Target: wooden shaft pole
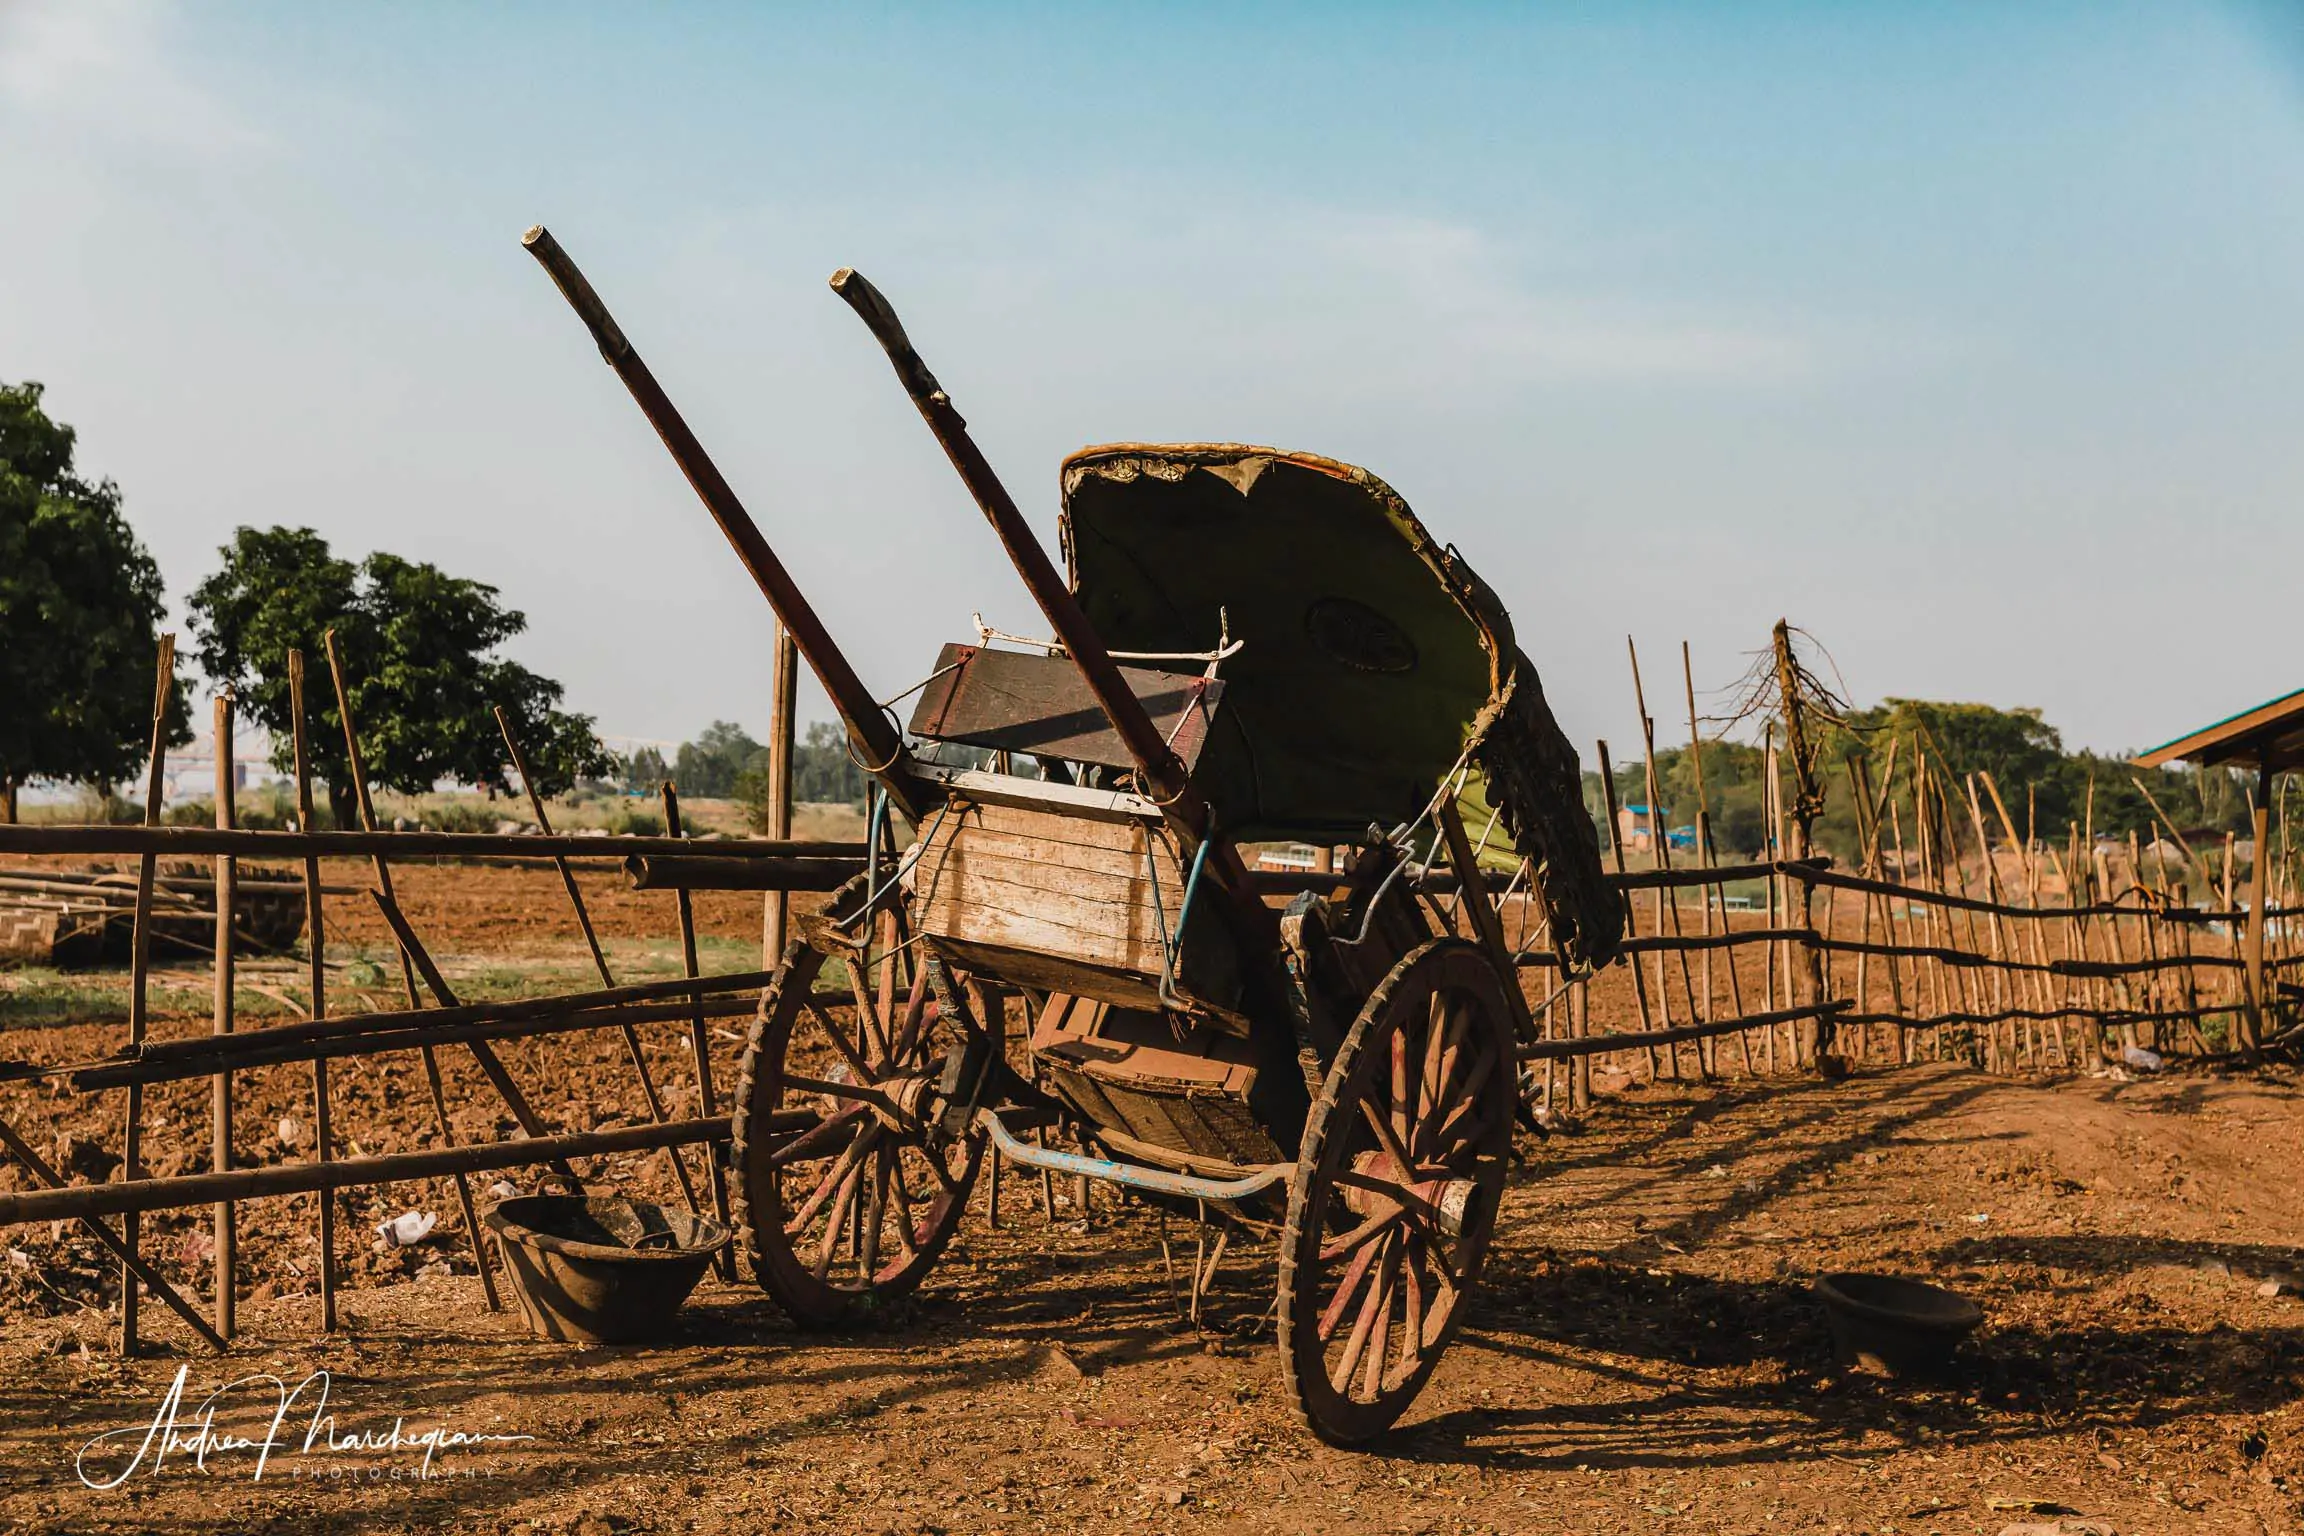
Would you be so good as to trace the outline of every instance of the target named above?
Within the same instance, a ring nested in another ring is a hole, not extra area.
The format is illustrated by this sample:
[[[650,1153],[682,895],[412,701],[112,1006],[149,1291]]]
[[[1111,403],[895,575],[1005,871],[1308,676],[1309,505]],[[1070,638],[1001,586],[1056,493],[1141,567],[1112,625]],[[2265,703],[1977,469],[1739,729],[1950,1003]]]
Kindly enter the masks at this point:
[[[832,290],[863,320],[887,355],[907,393],[995,531],[1016,570],[1160,801],[1178,800],[1176,814],[1195,841],[1205,834],[1206,810],[1180,762],[1117,667],[1035,535],[967,429],[967,425],[914,348],[889,302],[862,274],[845,267],[831,277]]]
[[[288,651],[298,831],[311,831],[314,812],[308,745],[305,694],[305,659],[300,649]],[[322,886],[318,859],[309,855],[303,860],[309,961],[310,1016],[315,1023],[327,1018]],[[332,1192],[316,1191],[323,1332],[335,1332],[338,1326],[335,1253],[335,1200]],[[312,1068],[315,1138],[312,1161],[323,1165],[332,1160],[332,1107],[327,1060],[315,1057]]]
[[[215,863],[215,906],[213,1035],[229,1036],[234,1030],[234,931],[236,859],[220,854]],[[235,1332],[236,1268],[236,1219],[231,1202],[221,1202],[214,1209],[215,1327],[228,1340]],[[235,824],[233,744],[233,697],[226,688],[214,699],[213,722],[215,767],[214,818],[219,829],[230,830]],[[227,1172],[233,1165],[233,1088],[231,1072],[223,1070],[212,1078],[211,1127],[211,1163],[214,1172]]]
[[[1191,847],[1214,836],[1208,806],[1182,764],[1113,660],[1072,592],[967,429],[965,421],[915,350],[888,300],[859,273],[845,267],[832,276],[831,287],[865,323],[884,350],[907,393],[997,535],[1016,570],[1141,773],[1169,823]],[[1208,871],[1228,897],[1223,904],[1240,931],[1264,947],[1277,947],[1278,915],[1252,896],[1236,848],[1220,838],[1210,850]]]
[[[591,332],[606,363],[617,373],[818,677],[874,775],[911,820],[918,821],[925,806],[923,789],[911,773],[901,734],[855,672],[742,503],[575,264],[543,226],[535,226],[523,236],[523,246],[539,261]]]

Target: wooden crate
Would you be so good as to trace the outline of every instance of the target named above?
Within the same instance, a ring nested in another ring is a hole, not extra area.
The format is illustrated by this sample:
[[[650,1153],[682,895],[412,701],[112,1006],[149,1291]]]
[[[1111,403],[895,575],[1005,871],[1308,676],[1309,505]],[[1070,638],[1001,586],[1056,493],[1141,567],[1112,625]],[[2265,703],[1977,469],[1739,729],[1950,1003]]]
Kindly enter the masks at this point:
[[[1164,964],[1162,922],[1176,942],[1172,994],[1191,1010],[1244,1034],[1238,956],[1208,889],[1183,911],[1188,870],[1163,824],[1139,815],[1089,805],[1000,803],[957,797],[931,824],[912,876],[918,926],[959,965],[1012,984],[1130,1007],[1158,1009]]]

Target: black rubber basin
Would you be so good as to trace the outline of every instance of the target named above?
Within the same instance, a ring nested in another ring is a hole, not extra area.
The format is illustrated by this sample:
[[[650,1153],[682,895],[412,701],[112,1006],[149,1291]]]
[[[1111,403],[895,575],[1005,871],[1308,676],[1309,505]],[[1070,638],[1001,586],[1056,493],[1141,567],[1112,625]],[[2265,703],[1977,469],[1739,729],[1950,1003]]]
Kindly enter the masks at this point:
[[[616,1197],[530,1194],[501,1201],[484,1213],[482,1223],[495,1233],[525,1317],[536,1336],[550,1340],[599,1343],[638,1342],[669,1334],[678,1311],[731,1233],[718,1223],[684,1211]]]
[[[1891,1375],[1931,1375],[1946,1370],[1959,1343],[1983,1321],[1983,1313],[1975,1303],[1947,1289],[1902,1277],[1860,1273],[1834,1273],[1818,1278],[1813,1287],[1824,1306],[1837,1357],[1842,1366],[1879,1370]]]

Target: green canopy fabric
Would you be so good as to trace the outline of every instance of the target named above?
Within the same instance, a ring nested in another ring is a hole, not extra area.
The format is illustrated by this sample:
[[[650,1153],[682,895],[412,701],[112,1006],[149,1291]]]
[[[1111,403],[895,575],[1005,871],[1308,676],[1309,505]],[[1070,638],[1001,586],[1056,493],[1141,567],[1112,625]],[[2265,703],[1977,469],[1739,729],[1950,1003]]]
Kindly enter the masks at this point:
[[[1242,647],[1219,667],[1227,691],[1193,778],[1233,838],[1355,841],[1373,822],[1387,830],[1418,816],[1441,779],[1469,754],[1485,770],[1509,831],[1547,879],[1557,927],[1595,960],[1614,952],[1620,904],[1605,890],[1575,754],[1556,727],[1497,597],[1452,550],[1440,547],[1392,488],[1368,471],[1317,456],[1235,444],[1116,445],[1085,448],[1062,465],[1064,545],[1075,595],[1107,646],[1119,652],[1208,652],[1225,632]]]

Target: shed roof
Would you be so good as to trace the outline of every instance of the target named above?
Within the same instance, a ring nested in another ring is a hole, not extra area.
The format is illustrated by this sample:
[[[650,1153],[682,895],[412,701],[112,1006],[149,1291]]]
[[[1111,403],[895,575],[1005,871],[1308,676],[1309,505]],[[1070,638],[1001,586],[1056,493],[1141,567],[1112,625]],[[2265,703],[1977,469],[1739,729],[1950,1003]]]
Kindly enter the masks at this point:
[[[2181,760],[2203,766],[2229,763],[2253,766],[2270,771],[2304,767],[2304,690],[2299,690],[2185,735],[2141,755],[2137,762],[2144,766],[2161,766]]]

